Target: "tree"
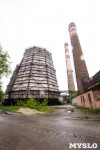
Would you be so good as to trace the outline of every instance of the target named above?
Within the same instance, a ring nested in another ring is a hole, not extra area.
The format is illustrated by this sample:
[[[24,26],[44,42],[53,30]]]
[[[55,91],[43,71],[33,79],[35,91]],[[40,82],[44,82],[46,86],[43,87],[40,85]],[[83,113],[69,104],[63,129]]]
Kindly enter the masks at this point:
[[[10,57],[8,53],[9,52],[3,51],[3,50],[0,44],[0,97],[1,99],[3,94],[2,87],[2,77],[5,76],[7,77],[11,72],[10,66],[11,62],[10,61]]]
[[[71,94],[71,99],[77,96],[78,96],[78,91],[74,91],[74,92],[75,93]]]
[[[3,51],[2,47],[1,46],[0,44],[0,78],[2,78],[4,76],[8,76],[11,72],[10,66],[11,62],[10,61],[10,57],[7,52]]]
[[[0,93],[0,102],[2,100],[4,96],[4,93],[1,88]]]

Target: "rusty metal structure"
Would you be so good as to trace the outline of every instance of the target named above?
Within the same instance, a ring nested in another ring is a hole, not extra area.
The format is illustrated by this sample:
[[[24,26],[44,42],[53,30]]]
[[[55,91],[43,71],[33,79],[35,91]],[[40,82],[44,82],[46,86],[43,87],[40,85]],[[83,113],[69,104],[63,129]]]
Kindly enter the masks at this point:
[[[28,99],[33,97],[33,98],[42,100],[43,99],[45,98],[49,100],[49,103],[56,103],[58,100],[60,94],[59,91],[56,76],[56,71],[55,71],[52,59],[52,56],[50,52],[49,52],[45,49],[38,47],[32,47],[30,48],[25,50],[25,52],[22,60],[20,64],[16,66],[16,68],[14,71],[6,90],[6,96],[5,101],[7,102],[12,101],[16,102],[17,100],[24,99]]]
[[[76,27],[75,23],[71,22],[69,25],[69,30],[71,42],[73,48],[72,52],[73,50],[73,56],[75,68],[76,76],[78,90],[79,94],[83,93],[84,91],[84,82],[87,82],[89,80],[89,76],[85,61],[83,55],[83,54],[80,43],[79,39],[77,34]]]
[[[65,50],[65,55],[66,63],[67,73],[68,85],[68,89],[69,91],[73,91],[74,93],[75,89],[75,88],[73,76],[73,70],[72,70],[70,57],[68,47],[68,43],[66,43],[64,44]]]

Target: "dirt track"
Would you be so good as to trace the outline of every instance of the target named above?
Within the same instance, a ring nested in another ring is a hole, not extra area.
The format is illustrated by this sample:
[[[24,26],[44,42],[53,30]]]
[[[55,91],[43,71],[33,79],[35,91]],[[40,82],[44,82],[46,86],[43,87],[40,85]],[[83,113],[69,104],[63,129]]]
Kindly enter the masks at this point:
[[[97,143],[99,147],[95,150],[100,150],[100,121],[87,120],[83,120],[73,119],[73,117],[81,115],[85,116],[88,115],[81,112],[71,112],[73,113],[66,112],[70,109],[68,108],[70,107],[66,108],[63,107],[62,109],[55,109],[55,112],[50,113],[46,114],[36,115],[30,116],[26,116],[22,114],[17,113],[3,114],[0,115],[0,150],[69,150],[69,143],[92,143],[90,144]]]

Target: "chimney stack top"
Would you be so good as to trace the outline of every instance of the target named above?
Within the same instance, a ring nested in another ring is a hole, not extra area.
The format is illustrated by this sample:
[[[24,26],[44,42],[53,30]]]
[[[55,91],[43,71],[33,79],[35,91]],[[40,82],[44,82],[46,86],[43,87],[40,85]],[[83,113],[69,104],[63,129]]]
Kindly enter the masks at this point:
[[[64,48],[67,44],[68,47],[68,45],[67,41],[64,45]]]
[[[75,23],[73,22],[72,21],[69,25],[69,29],[72,27],[76,27]]]

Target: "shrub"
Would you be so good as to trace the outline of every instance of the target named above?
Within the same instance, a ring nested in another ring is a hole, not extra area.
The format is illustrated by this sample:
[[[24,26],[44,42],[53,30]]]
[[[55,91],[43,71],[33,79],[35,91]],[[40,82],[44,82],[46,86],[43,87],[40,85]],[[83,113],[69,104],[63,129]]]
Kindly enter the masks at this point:
[[[75,93],[71,94],[71,99],[77,96],[78,95],[78,91],[74,91],[74,92]]]
[[[25,101],[21,100],[19,101],[18,101],[16,105],[19,106],[24,106],[25,105]]]
[[[47,99],[43,99],[45,100],[41,103],[40,104],[39,100],[35,100],[34,98],[29,98],[31,99],[27,100],[27,102],[21,100],[17,102],[17,106],[21,106],[30,108],[43,111],[46,111],[47,108],[46,107],[48,104],[48,100]]]
[[[48,104],[48,100],[47,99],[43,99],[45,100],[41,103],[40,104],[39,100],[35,100],[34,98],[30,98],[30,99],[26,101],[24,100],[19,100],[16,105],[17,106],[10,105],[12,106],[2,106],[2,104],[0,104],[0,109],[11,111],[13,111],[17,110],[22,107],[25,108],[30,108],[35,109],[42,112],[51,112],[54,110],[50,108],[50,110],[47,106]]]
[[[77,109],[81,109],[79,110],[84,111],[92,113],[100,113],[100,109],[98,108],[99,109],[88,108],[90,109],[86,108],[85,108],[78,106],[77,105]]]
[[[0,106],[2,106],[2,102],[0,102]]]
[[[0,100],[3,100],[4,94],[4,93],[0,88]]]
[[[43,106],[47,106],[48,104],[48,100],[46,99],[45,98],[41,105]]]
[[[89,108],[88,112],[95,113],[100,113],[100,109],[99,108],[97,109]]]

